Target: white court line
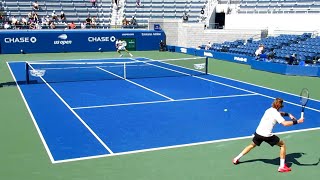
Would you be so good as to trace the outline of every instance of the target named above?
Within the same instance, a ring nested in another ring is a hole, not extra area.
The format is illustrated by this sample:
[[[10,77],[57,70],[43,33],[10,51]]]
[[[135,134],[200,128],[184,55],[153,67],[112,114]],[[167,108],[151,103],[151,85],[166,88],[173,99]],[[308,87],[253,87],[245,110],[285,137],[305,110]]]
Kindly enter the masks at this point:
[[[224,141],[241,139],[241,137],[240,138],[229,139],[223,140],[212,141],[192,144],[183,145],[175,146],[171,146],[167,147],[150,149],[135,151],[120,153],[115,153],[106,155],[98,156],[94,156],[86,158],[87,157],[74,159],[60,161],[56,161],[53,163],[67,162],[76,160],[87,159],[91,159],[95,157],[102,157],[118,155],[136,153],[141,152],[154,151],[152,150],[168,149],[178,147],[190,146],[200,144],[212,143],[216,142],[220,142]],[[243,90],[245,89],[239,88],[215,81],[203,78],[199,78],[201,79],[209,81],[230,87],[242,90]],[[269,88],[248,83],[232,79],[230,80],[236,81],[247,84],[268,89],[275,91],[281,92],[281,91],[276,90]],[[314,129],[297,130],[296,132],[303,131],[305,131],[316,130],[320,128],[312,128]],[[260,95],[266,97],[274,99],[274,97],[269,96],[258,93],[255,93],[256,95]],[[288,94],[296,96],[298,96],[298,95],[282,92]],[[290,103],[292,104],[300,106],[300,104]],[[311,109],[319,112],[319,110],[311,108]],[[244,90],[246,91],[249,92],[254,93],[253,91]],[[250,137],[252,136],[248,136],[246,137],[242,137],[243,139],[246,138]],[[211,75],[219,77],[219,76],[213,74],[209,74]],[[230,78],[221,77],[221,78],[230,79]],[[192,76],[198,78],[200,77],[194,76]],[[283,134],[287,133],[285,132],[281,133]],[[314,100],[317,101],[319,100]]]
[[[212,80],[201,77],[195,76],[193,77],[197,78],[211,82],[226,86],[232,88],[245,91],[251,93],[259,95],[267,98],[274,99],[277,97],[274,97],[266,95],[252,91],[241,88],[240,88],[233,86],[223,83],[222,83]],[[294,103],[289,101],[285,101],[285,103],[291,104],[297,106],[299,106],[300,108],[301,104]],[[315,109],[310,107],[304,107],[307,109],[312,110],[318,112],[320,112],[320,110],[319,109]]]
[[[47,83],[45,79],[42,77],[40,77],[41,79],[49,88],[63,103],[77,118],[89,131],[100,143],[110,154],[113,154],[112,150],[103,142],[100,138],[90,127],[81,117],[77,114],[63,98],[57,93],[51,85]],[[32,69],[34,68],[32,67],[31,67]]]
[[[263,88],[265,89],[274,91],[290,95],[298,97],[300,97],[299,95],[286,92],[270,88],[267,87],[254,84],[243,81],[238,80],[234,79],[221,76],[209,73],[207,73],[213,76],[219,77],[219,78],[231,80],[237,82],[244,83],[242,84],[247,84],[253,86],[260,87],[258,88]],[[316,101],[316,102],[320,102],[320,100],[309,98],[309,100]]]
[[[256,94],[267,98],[274,99],[277,97],[274,97],[266,95],[252,91],[246,89],[240,88],[230,85],[223,83],[208,79],[198,76],[190,76],[192,77],[200,79],[211,82],[222,85],[228,87],[240,90],[254,94]],[[285,103],[291,104],[297,106],[301,107],[301,104],[294,103],[289,101],[285,101]],[[312,108],[307,106],[306,109],[312,110],[318,112],[320,112],[320,110],[318,109]],[[174,66],[183,68],[193,70],[193,69],[188,68],[172,64],[166,63],[167,64]],[[184,74],[186,74],[187,73],[181,72],[179,73]],[[173,71],[178,72],[180,71],[173,70]],[[209,75],[211,75],[216,76],[214,75],[209,73]],[[162,68],[160,65],[159,67]],[[156,66],[158,67],[159,66],[155,65]],[[294,94],[289,94],[292,95]],[[147,57],[146,59],[148,59]],[[141,62],[143,62],[142,60]],[[166,67],[165,69],[167,69]],[[228,79],[227,77],[226,79]],[[297,96],[296,94],[295,96]]]
[[[71,108],[75,110],[83,109],[100,108],[110,107],[121,106],[139,105],[148,104],[166,103],[179,102],[187,101],[202,100],[210,99],[227,98],[238,97],[245,96],[249,96],[258,95],[256,94],[243,94],[239,95],[230,95],[222,96],[206,97],[194,98],[180,99],[170,100],[156,101],[140,102],[132,103],[114,104],[106,105],[88,106],[77,107]]]
[[[17,81],[10,67],[8,62],[6,62],[9,70],[16,84],[22,98],[30,115],[34,125],[42,142],[49,157],[51,162],[54,163],[55,160],[54,159],[49,148],[47,143],[46,142],[38,125],[30,108],[19,85],[17,82]]]
[[[104,69],[99,67],[96,67],[99,69],[103,71],[111,74],[117,77],[129,82],[138,86],[149,91],[159,95],[163,97],[172,101],[173,99],[160,93],[150,89],[146,87],[132,81],[124,78],[118,75]]]
[[[123,152],[118,153],[101,155],[84,157],[80,158],[69,159],[65,160],[58,160],[54,162],[54,164],[71,162],[83,160],[95,159],[100,158],[116,156],[124,155],[141,153],[146,152],[158,151],[159,150],[174,149],[184,147],[196,146],[200,145],[211,144],[222,142],[235,141],[235,140],[248,139],[253,137],[253,135],[249,136],[248,136],[233,138],[223,139],[208,141],[193,143],[177,145],[154,148],[139,150]],[[283,134],[295,133],[308,131],[319,130],[320,130],[320,126],[319,128],[311,128],[299,130],[295,130],[282,132],[278,133],[273,133],[278,135]]]

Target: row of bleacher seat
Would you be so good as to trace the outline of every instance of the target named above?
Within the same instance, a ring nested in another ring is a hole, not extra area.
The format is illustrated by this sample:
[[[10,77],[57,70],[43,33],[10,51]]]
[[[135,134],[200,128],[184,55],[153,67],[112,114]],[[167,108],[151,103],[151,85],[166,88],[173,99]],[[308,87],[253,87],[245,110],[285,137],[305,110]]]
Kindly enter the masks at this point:
[[[126,17],[136,16],[137,22],[141,24],[147,23],[149,18],[171,18],[182,19],[183,13],[187,12],[189,16],[189,22],[195,22],[199,20],[200,14],[200,10],[204,7],[208,0],[146,0],[142,1],[141,7],[136,5],[136,0],[126,0],[124,11]]]
[[[320,13],[320,1],[316,0],[241,0],[238,11],[238,13]]]
[[[270,58],[271,61],[279,63],[287,63],[287,60],[291,55],[296,54],[297,61],[306,61],[310,65],[315,65],[320,66],[320,36],[312,37],[310,33],[305,33],[301,35],[289,35],[283,34],[279,36],[265,38],[257,41],[253,41],[253,39],[249,39],[247,42],[243,40],[239,40],[231,42],[217,43],[212,44],[210,50],[220,52],[224,52],[249,56],[255,57],[255,52],[259,46],[259,45],[263,44],[265,48],[264,56],[265,55],[267,56],[272,53],[272,58]],[[200,47],[205,49],[205,44]]]
[[[51,18],[51,14],[54,10],[58,16],[62,10],[66,14],[66,18],[67,22],[75,22],[79,24],[84,21],[88,16],[93,17],[97,17],[97,21],[102,27],[110,22],[112,7],[111,2],[107,0],[97,0],[97,6],[94,8],[89,0],[47,0],[45,1],[38,1],[40,8],[41,9],[36,11],[40,19],[43,16],[50,16]],[[4,12],[5,12],[8,18],[14,16],[18,18],[22,17],[27,16],[29,12],[34,11],[32,8],[32,3],[35,1],[26,0],[22,1],[14,0],[3,0],[1,5]]]

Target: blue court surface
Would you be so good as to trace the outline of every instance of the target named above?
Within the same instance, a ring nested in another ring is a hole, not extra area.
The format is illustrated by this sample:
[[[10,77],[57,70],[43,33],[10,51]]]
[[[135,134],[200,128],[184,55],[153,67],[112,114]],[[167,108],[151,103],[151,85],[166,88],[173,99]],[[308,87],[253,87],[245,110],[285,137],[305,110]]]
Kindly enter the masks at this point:
[[[79,160],[170,148],[229,140],[251,136],[254,132],[264,112],[271,104],[275,97],[282,97],[285,101],[284,111],[293,113],[298,119],[301,109],[298,96],[210,74],[192,74],[196,70],[166,63],[157,62],[151,66],[150,70],[140,69],[123,71],[123,65],[115,63],[112,68],[107,68],[103,65],[95,65],[89,70],[80,64],[77,69],[66,61],[52,61],[64,64],[47,68],[57,72],[50,72],[37,79],[30,79],[30,83],[26,85],[26,62],[10,62],[8,65],[23,97],[42,141],[52,163],[58,163]],[[320,100],[310,100],[305,111],[305,123],[290,127],[276,126],[274,131],[278,133],[289,131],[302,131],[320,128]],[[112,59],[120,62],[145,61],[145,58],[127,59]],[[73,72],[74,69],[83,70],[84,73]],[[85,79],[92,76],[98,79]],[[71,62],[83,62],[83,60],[76,60]],[[105,75],[109,78],[97,78]],[[100,60],[105,63],[111,60]],[[171,75],[164,76],[167,72]]]

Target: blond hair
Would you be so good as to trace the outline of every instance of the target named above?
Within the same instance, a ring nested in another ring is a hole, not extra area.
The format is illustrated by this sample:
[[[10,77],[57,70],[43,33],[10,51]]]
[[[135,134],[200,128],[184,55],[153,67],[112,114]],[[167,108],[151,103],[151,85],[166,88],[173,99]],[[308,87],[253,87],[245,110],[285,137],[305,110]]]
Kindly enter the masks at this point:
[[[278,110],[279,109],[283,107],[283,99],[279,98],[277,98],[273,101],[272,106],[272,107]]]

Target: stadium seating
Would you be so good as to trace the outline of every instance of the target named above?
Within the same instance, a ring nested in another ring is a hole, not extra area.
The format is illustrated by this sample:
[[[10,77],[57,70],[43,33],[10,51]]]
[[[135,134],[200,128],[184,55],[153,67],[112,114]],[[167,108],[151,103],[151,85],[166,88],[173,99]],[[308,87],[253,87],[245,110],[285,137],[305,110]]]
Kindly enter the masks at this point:
[[[149,18],[169,18],[182,19],[183,13],[187,12],[189,16],[188,22],[197,22],[200,16],[200,11],[202,7],[204,7],[208,0],[145,0],[140,2],[142,2],[140,6],[136,6],[136,0],[126,0],[124,11],[124,15],[129,18],[135,16],[139,24],[147,24]]]
[[[320,36],[312,37],[310,33],[305,33],[301,35],[294,35],[282,34],[278,36],[274,36],[269,37],[259,40],[255,41],[250,39],[246,42],[242,40],[238,40],[233,42],[225,42],[220,44],[215,42],[210,49],[212,51],[221,52],[225,52],[249,56],[253,58],[255,57],[255,52],[261,43],[265,48],[265,52],[264,54],[267,58],[272,52],[273,57],[263,59],[269,61],[280,63],[287,63],[288,58],[292,55],[296,53],[297,64],[304,65],[315,65],[320,66]],[[201,48],[204,49],[205,45],[202,45]]]
[[[310,0],[241,0],[239,8],[238,13],[255,13],[259,14],[270,13],[320,13],[320,1]]]
[[[50,16],[54,10],[58,16],[62,10],[65,13],[67,22],[74,22],[79,24],[85,20],[87,16],[93,17],[97,17],[97,24],[102,27],[106,27],[108,23],[109,24],[111,16],[111,2],[107,0],[97,0],[97,7],[92,7],[90,0],[48,0],[44,1],[38,1],[40,8],[37,12],[39,18],[46,16]],[[21,1],[13,0],[3,0],[2,4],[2,8],[7,17],[9,18],[13,16],[17,17],[19,19],[28,15],[29,12],[33,11],[32,6],[33,1],[27,0],[19,0]]]

